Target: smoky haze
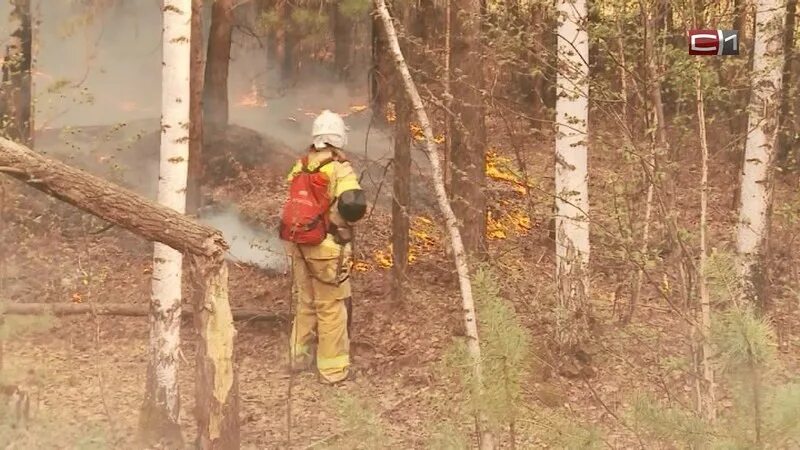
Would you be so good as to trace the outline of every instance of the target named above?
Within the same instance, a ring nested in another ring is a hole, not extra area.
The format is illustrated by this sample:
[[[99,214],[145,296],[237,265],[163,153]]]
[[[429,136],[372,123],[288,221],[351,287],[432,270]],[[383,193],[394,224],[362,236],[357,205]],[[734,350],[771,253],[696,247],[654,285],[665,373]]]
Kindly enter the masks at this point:
[[[161,13],[159,0],[96,2],[110,5],[105,7],[86,7],[75,1],[34,0],[31,5],[34,18],[34,121],[36,132],[35,145],[38,151],[52,155],[73,165],[127,186],[155,200],[159,164],[157,150],[141,155],[141,145],[157,147],[157,139],[142,140],[158,130],[161,99]],[[362,183],[367,191],[375,191],[383,175],[383,168],[392,155],[392,139],[388,132],[372,126],[367,91],[368,68],[356,69],[358,83],[343,84],[326,66],[305,67],[294,86],[283,88],[279,80],[279,69],[267,62],[267,52],[254,39],[234,31],[229,76],[230,123],[252,129],[299,153],[307,148],[313,116],[325,108],[344,114],[349,130],[347,151],[364,175]],[[204,212],[201,220],[220,229],[232,245],[231,258],[282,271],[284,262],[275,255],[282,250],[272,230],[262,230],[240,218],[235,204]],[[417,167],[426,170],[428,165],[421,152],[415,152]],[[0,2],[0,17],[9,17],[9,2]],[[211,2],[207,2],[204,37],[208,35]],[[1,34],[6,40],[10,32],[6,20]],[[384,189],[380,198],[388,199],[390,189]]]
[[[160,1],[117,1],[107,8],[80,8],[71,1],[33,1],[33,12],[40,22],[35,31],[35,122],[37,131],[67,127],[108,126],[123,123],[134,125],[139,121],[157,119],[160,115],[161,28]],[[367,69],[360,70],[363,88],[357,88],[333,81],[335,77],[324,67],[309,67],[302,72],[301,82],[288,89],[281,89],[277,77],[277,69],[268,63],[265,50],[252,39],[235,32],[229,79],[230,120],[232,124],[248,127],[301,151],[308,143],[312,114],[328,109],[349,115],[346,119],[350,128],[349,150],[363,156],[370,112],[351,113],[350,107],[365,106],[368,101],[366,91]],[[370,131],[368,157],[372,160],[381,160],[391,154],[391,140],[385,132],[372,127]],[[267,105],[248,106],[246,101],[255,91]],[[7,2],[0,3],[0,17],[7,17],[10,9]],[[5,24],[3,36],[7,37],[10,31]],[[206,38],[210,23],[206,20]]]

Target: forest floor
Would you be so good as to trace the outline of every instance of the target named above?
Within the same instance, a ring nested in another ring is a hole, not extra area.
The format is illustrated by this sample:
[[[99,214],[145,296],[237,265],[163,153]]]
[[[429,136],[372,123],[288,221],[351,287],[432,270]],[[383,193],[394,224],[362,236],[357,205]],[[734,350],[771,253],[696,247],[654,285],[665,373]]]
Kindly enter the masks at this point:
[[[353,355],[356,378],[338,387],[323,387],[310,372],[290,378],[286,370],[289,323],[256,321],[237,322],[236,360],[239,371],[243,449],[265,449],[292,448],[356,448],[353,439],[368,439],[351,428],[352,416],[373,410],[385,435],[374,448],[426,448],[436,425],[453,416],[460,398],[458,382],[442,370],[441,360],[462,331],[459,294],[451,263],[444,256],[441,230],[432,222],[417,218],[412,236],[415,258],[410,267],[410,285],[404,303],[391,301],[391,271],[385,267],[391,220],[390,210],[380,203],[361,227],[356,250],[360,262],[353,276],[354,298]],[[640,448],[624,412],[637,389],[690,404],[690,377],[668,362],[687,355],[686,326],[647,282],[632,324],[620,326],[617,317],[627,301],[618,288],[628,269],[611,265],[611,251],[599,244],[593,258],[592,303],[596,318],[590,346],[592,377],[560,377],[548,352],[554,305],[552,242],[548,238],[549,203],[543,192],[549,188],[550,148],[540,147],[527,154],[532,179],[541,181],[527,220],[506,213],[507,223],[499,220],[501,213],[527,207],[512,183],[493,180],[495,224],[490,227],[492,264],[502,280],[503,293],[532,337],[534,359],[521,387],[526,406],[567,416],[574,422],[596,426],[610,448]],[[41,320],[28,317],[9,317],[7,342],[2,356],[7,378],[31,388],[34,421],[29,431],[12,434],[22,445],[16,448],[133,448],[145,380],[147,341],[147,318],[74,316]],[[0,234],[3,257],[2,292],[11,301],[147,304],[149,295],[152,244],[116,227],[98,234],[86,233],[103,227],[100,222],[16,182],[5,181]],[[276,191],[287,168],[272,161],[259,162],[208,192],[215,202],[234,202],[251,218],[268,226],[283,193]],[[242,264],[230,265],[230,296],[233,306],[289,313],[289,276]],[[788,350],[780,355],[790,374],[800,371],[800,320],[790,287],[796,286],[797,274],[790,273],[776,303],[788,306],[778,322],[780,338]],[[193,375],[195,338],[190,320],[183,323],[180,374],[183,433],[188,442],[193,438]],[[614,158],[593,157],[593,208],[604,209],[603,194],[613,187]],[[712,212],[726,209],[734,185],[719,174],[712,174]],[[519,449],[544,445],[535,423],[520,422],[514,431]],[[730,213],[713,216],[712,246],[724,246],[731,229]],[[798,235],[799,225],[775,220],[777,241]],[[780,178],[775,203],[790,202],[790,184]],[[369,408],[341,407],[342,393],[364,400]],[[798,264],[790,242],[779,264],[787,270]],[[451,433],[469,433],[473,423],[457,420]],[[696,196],[685,195],[686,211]],[[696,171],[689,166],[685,176],[694,178]],[[508,432],[500,438],[508,445]]]

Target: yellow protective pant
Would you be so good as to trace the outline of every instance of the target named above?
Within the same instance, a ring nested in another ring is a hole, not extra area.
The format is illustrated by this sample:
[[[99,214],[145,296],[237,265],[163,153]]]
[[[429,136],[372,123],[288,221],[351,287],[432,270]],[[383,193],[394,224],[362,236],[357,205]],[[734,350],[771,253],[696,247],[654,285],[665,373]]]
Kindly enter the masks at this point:
[[[330,236],[319,246],[297,246],[290,243],[288,252],[292,260],[293,281],[292,292],[296,308],[290,342],[293,369],[311,366],[312,348],[316,342],[316,367],[324,381],[333,384],[348,377],[350,363],[349,352],[349,339],[347,325],[348,313],[344,302],[351,297],[351,287],[348,277],[352,263],[350,245],[340,246],[334,242]]]

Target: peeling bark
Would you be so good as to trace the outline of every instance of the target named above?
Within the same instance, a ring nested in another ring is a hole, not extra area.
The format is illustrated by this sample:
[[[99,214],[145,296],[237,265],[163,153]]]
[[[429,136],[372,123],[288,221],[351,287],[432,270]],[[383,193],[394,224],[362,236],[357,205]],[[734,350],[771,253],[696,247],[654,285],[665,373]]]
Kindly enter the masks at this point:
[[[163,243],[192,256],[189,261],[197,288],[199,313],[193,314],[198,322],[202,342],[198,345],[198,356],[203,362],[197,365],[197,404],[204,406],[196,411],[202,434],[200,440],[209,444],[205,448],[238,448],[239,433],[237,416],[238,400],[234,369],[231,357],[235,334],[231,320],[256,318],[287,319],[249,310],[231,310],[225,290],[227,282],[223,259],[228,246],[219,231],[195,222],[173,209],[154,203],[139,195],[90,174],[45,157],[17,143],[0,138],[0,172],[16,178],[39,190],[152,241]],[[61,315],[91,312],[88,305],[60,304],[8,304],[4,312],[19,314],[51,313]],[[172,420],[163,407],[143,409],[142,422],[156,425],[151,431],[160,431],[157,438],[165,441],[163,426]],[[164,320],[169,323],[190,312],[181,310],[180,303],[166,307],[160,304],[152,310],[156,313],[151,323],[159,327]],[[145,311],[140,305],[95,305],[96,314],[144,315]],[[149,403],[163,406],[169,399],[170,392],[154,384]],[[158,370],[164,372],[165,366],[149,365],[148,381],[157,379]],[[169,353],[163,364],[171,364],[175,355]],[[164,343],[157,337],[155,344]]]
[[[196,359],[196,397],[195,414],[198,428],[197,449],[238,449],[240,445],[240,436],[238,394],[238,379],[234,365],[234,343],[236,331],[233,325],[233,317],[228,298],[228,269],[225,263],[210,265],[202,258],[195,257],[190,260],[194,277],[202,286],[194,302],[194,318],[199,337]]]

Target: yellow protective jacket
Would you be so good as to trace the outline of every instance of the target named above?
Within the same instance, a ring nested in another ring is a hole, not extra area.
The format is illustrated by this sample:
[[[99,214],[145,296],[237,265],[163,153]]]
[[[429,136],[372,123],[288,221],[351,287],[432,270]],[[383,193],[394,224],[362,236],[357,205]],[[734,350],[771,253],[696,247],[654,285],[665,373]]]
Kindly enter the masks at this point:
[[[319,171],[328,177],[329,181],[328,195],[332,200],[328,213],[328,222],[338,226],[346,226],[351,225],[339,215],[337,205],[338,198],[343,192],[354,189],[361,189],[356,173],[342,151],[338,149],[329,149],[317,150],[311,147],[308,156],[308,170],[315,170],[319,164],[326,160],[333,158],[333,161],[323,166]],[[340,246],[334,241],[333,236],[329,233],[324,241],[316,246],[303,246],[303,253],[306,258],[317,259],[326,259],[338,255],[341,250]],[[291,169],[287,177],[287,182],[291,182],[294,176],[302,170],[302,163],[299,159]]]

